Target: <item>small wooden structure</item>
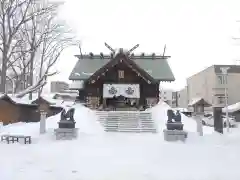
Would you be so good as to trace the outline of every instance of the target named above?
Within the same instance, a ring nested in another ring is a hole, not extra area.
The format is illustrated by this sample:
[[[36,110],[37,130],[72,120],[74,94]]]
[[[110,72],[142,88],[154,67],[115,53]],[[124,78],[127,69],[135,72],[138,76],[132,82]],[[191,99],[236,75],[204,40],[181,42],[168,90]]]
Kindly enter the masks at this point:
[[[193,107],[193,113],[202,114],[204,113],[204,109],[205,107],[209,107],[212,106],[212,105],[202,98],[193,98],[188,105],[189,107]]]
[[[96,109],[121,110],[146,109],[147,107],[155,105],[159,100],[159,86],[161,81],[174,81],[175,79],[171,70],[167,62],[168,56],[158,56],[154,54],[146,55],[143,53],[140,55],[134,55],[132,52],[134,48],[129,51],[126,51],[120,48],[117,52],[108,46],[107,47],[112,51],[112,55],[105,55],[101,53],[97,56],[92,53],[88,54],[90,55],[78,56],[79,60],[75,66],[69,78],[75,85],[71,88],[79,91],[79,95],[78,100],[86,103],[88,107]]]
[[[15,102],[8,96],[6,95],[1,95],[0,100],[0,120],[3,124],[3,125],[16,122],[19,118],[19,109]]]
[[[4,125],[19,122],[39,122],[40,120],[39,103],[41,107],[43,106],[45,107],[47,112],[48,112],[47,117],[54,115],[60,112],[62,109],[61,107],[55,106],[52,105],[41,98],[38,100],[32,102],[24,102],[19,100],[18,102],[16,98],[11,98],[11,97],[5,94],[5,95],[0,96],[0,120],[3,124]]]
[[[30,103],[33,105],[36,105],[37,106],[37,110],[40,112],[41,111],[43,111],[47,113],[47,117],[55,115],[59,113],[60,111],[61,113],[62,107],[55,105],[56,104],[47,100],[42,97],[40,97]]]

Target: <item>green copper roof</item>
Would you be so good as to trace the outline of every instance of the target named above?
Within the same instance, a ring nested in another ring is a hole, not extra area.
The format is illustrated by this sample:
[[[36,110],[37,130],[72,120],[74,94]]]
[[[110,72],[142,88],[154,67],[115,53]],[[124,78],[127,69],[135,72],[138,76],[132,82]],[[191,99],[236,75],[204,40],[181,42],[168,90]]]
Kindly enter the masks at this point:
[[[161,57],[157,57],[157,55],[153,60],[152,56],[148,56],[140,57],[142,56],[137,56],[132,58],[132,59],[138,66],[144,70],[155,79],[157,80],[168,81],[174,81],[175,79],[170,67],[168,63],[166,58]],[[87,79],[94,73],[99,69],[110,61],[110,57],[105,57],[102,60],[100,56],[96,56],[92,58],[89,56],[83,56],[82,60],[79,56],[75,56],[79,58],[79,59],[72,71],[69,78],[71,80],[85,80]]]

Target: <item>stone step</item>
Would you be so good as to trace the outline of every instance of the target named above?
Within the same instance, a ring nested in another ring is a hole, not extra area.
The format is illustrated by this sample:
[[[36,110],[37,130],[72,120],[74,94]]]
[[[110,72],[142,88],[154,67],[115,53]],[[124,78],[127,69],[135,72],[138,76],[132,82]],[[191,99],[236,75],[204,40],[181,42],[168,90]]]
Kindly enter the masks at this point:
[[[150,112],[134,111],[112,111],[108,112],[104,111],[97,111],[96,114],[99,118],[98,119],[103,126],[105,127],[106,131],[119,132],[156,132],[155,124],[153,120],[152,119],[152,115]]]
[[[156,129],[105,129],[105,131],[110,132],[137,132],[137,133],[141,132],[152,133],[156,133],[157,132]]]

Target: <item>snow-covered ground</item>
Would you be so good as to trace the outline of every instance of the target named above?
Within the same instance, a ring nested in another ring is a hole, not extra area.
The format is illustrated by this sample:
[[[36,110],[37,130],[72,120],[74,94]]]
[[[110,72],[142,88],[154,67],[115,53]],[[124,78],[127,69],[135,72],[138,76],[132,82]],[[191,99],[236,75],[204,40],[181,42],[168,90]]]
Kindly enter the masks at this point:
[[[158,127],[159,133],[155,134],[109,133],[105,133],[98,122],[94,112],[80,105],[75,105],[76,109],[75,116],[79,130],[79,135],[78,139],[70,141],[58,141],[54,140],[53,129],[57,127],[57,123],[60,117],[59,115],[54,116],[47,119],[47,133],[43,135],[39,135],[39,123],[18,123],[0,128],[1,135],[6,133],[32,135],[33,137],[33,144],[29,145],[0,143],[0,158],[1,162],[0,175],[0,180],[103,180],[189,180],[240,180],[240,174],[238,164],[240,161],[240,133],[239,129],[232,129],[230,134],[221,135],[212,132],[212,128],[204,127],[204,137],[199,137],[196,132],[196,125],[193,119],[183,116],[184,127],[189,133],[189,137],[185,143],[181,142],[164,142],[161,130],[165,127],[165,122],[167,118],[166,111],[169,107],[165,104],[160,104],[150,109],[153,113],[153,117]]]

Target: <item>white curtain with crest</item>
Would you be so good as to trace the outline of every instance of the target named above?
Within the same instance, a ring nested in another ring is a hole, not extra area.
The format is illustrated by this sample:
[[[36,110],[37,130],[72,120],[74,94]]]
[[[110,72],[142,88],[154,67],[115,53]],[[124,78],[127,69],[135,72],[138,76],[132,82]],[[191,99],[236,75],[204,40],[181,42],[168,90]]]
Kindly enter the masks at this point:
[[[128,98],[140,98],[140,91],[139,84],[104,84],[103,87],[103,98],[111,98],[115,96],[117,96],[116,97],[121,95]]]

